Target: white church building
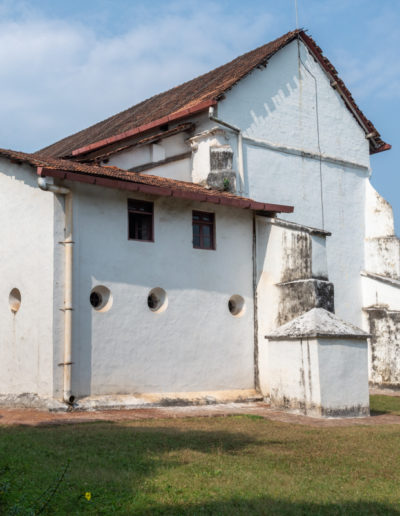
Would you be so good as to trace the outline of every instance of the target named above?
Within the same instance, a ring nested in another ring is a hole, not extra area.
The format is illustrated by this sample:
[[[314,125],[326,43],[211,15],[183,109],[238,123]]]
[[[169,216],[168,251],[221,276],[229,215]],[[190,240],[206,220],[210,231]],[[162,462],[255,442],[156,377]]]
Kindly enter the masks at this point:
[[[33,154],[0,149],[0,404],[58,408],[72,406],[79,408],[147,406],[152,404],[207,403],[267,398],[272,405],[320,416],[354,416],[369,414],[368,384],[400,386],[400,244],[395,234],[391,207],[371,186],[370,154],[391,149],[356,104],[337,72],[313,40],[302,30],[293,31],[204,75],[151,98]]]

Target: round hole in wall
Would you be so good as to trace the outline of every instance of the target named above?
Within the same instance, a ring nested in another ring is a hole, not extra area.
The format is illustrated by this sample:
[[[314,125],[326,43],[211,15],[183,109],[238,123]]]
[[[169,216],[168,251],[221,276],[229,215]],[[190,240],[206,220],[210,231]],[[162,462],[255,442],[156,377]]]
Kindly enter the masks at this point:
[[[98,285],[92,289],[89,298],[91,306],[97,311],[103,312],[107,311],[111,308],[113,299],[111,293],[110,289],[102,285]]]
[[[18,312],[19,309],[21,304],[21,294],[18,288],[14,288],[10,291],[9,298],[9,305],[12,312],[14,313]]]
[[[231,296],[228,302],[228,306],[230,313],[234,316],[242,316],[245,310],[245,302],[243,297],[239,295],[234,295],[232,296]]]
[[[163,289],[158,287],[152,289],[149,293],[147,299],[147,304],[150,310],[154,312],[162,312],[167,308],[168,302],[166,291]]]
[[[90,301],[91,305],[95,308],[99,308],[101,305],[103,301],[101,294],[98,292],[95,291],[90,294]]]

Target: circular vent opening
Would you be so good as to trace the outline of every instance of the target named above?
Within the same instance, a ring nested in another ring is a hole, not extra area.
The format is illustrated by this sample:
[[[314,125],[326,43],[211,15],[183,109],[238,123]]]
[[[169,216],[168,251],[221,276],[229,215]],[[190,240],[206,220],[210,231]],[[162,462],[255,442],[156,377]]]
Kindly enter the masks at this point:
[[[20,307],[21,303],[21,294],[18,288],[13,288],[10,293],[9,296],[9,304],[10,308],[13,313],[17,313]]]
[[[168,302],[166,291],[163,289],[158,287],[152,289],[149,293],[147,299],[147,304],[150,310],[154,312],[162,312],[167,308]]]
[[[94,287],[91,291],[89,298],[91,306],[97,311],[102,312],[108,311],[112,305],[112,297],[110,289],[102,285]]]
[[[228,306],[230,313],[234,316],[240,317],[244,313],[245,309],[245,302],[243,297],[239,295],[232,295],[228,302]]]

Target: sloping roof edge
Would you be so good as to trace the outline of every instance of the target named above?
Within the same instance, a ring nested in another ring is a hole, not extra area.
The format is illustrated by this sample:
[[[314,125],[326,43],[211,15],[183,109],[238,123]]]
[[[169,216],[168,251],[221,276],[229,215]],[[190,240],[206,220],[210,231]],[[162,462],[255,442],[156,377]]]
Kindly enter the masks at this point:
[[[54,143],[41,151],[50,155],[76,158],[106,146],[146,132],[170,122],[182,120],[192,115],[200,113],[217,104],[223,95],[256,68],[267,64],[268,60],[280,50],[297,38],[305,44],[312,55],[320,64],[330,79],[331,84],[342,97],[346,105],[362,128],[369,140],[371,154],[387,150],[392,147],[383,141],[375,127],[366,117],[360,109],[332,64],[323,54],[321,49],[302,28],[290,32],[219,67],[203,75],[144,101],[126,110]],[[118,132],[118,127],[125,127],[124,131]],[[115,126],[116,132],[112,134]]]
[[[170,122],[181,120],[189,116],[200,113],[217,104],[217,100],[211,100],[202,102],[190,108],[184,109],[163,117],[154,121],[105,139],[100,140],[91,144],[81,147],[72,151],[71,155],[74,157],[79,156],[117,142],[124,140],[133,136],[137,136],[149,130],[154,129]]]
[[[134,191],[161,196],[173,197],[258,211],[272,213],[290,213],[294,210],[293,206],[265,203],[246,198],[227,192],[208,189],[198,184],[156,176],[131,172],[115,167],[109,167],[79,163],[74,161],[45,157],[37,153],[31,154],[5,149],[0,149],[0,157],[6,158],[15,163],[26,163],[36,168],[38,175],[42,177],[48,176],[61,179],[81,182],[94,185]]]
[[[351,339],[366,339],[371,336],[368,333],[352,324],[344,321],[334,314],[323,308],[319,307],[315,307],[308,311],[274,330],[269,334],[264,337],[270,340],[296,340],[304,338]]]
[[[345,103],[365,132],[366,136],[371,135],[369,139],[370,145],[370,153],[373,154],[392,149],[390,145],[382,140],[379,133],[372,122],[366,117],[356,103],[350,92],[343,81],[339,76],[337,71],[328,58],[324,56],[322,50],[311,37],[306,34],[302,29],[299,33],[300,39],[304,42],[311,53],[317,60],[325,71],[331,78],[331,86],[338,91]]]

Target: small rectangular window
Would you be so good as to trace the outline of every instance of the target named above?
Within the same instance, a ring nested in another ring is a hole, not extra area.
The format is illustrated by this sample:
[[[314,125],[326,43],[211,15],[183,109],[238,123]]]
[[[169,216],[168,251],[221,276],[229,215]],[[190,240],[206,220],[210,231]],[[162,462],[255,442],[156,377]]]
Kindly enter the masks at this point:
[[[132,240],[154,241],[153,234],[153,203],[151,202],[141,201],[132,199],[128,199],[128,238]]]
[[[192,217],[193,233],[193,247],[199,249],[204,249],[215,250],[215,221],[214,214],[205,212],[193,211]]]

